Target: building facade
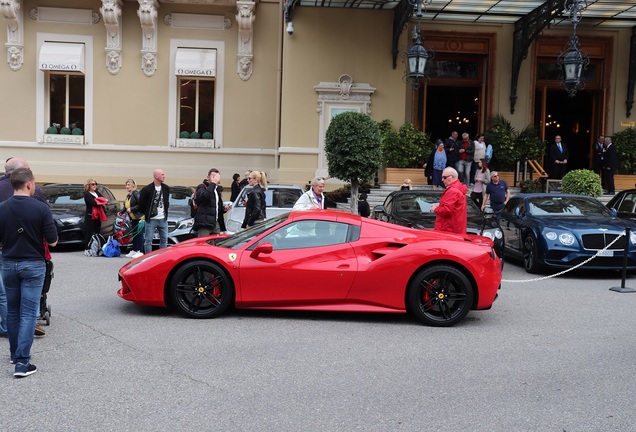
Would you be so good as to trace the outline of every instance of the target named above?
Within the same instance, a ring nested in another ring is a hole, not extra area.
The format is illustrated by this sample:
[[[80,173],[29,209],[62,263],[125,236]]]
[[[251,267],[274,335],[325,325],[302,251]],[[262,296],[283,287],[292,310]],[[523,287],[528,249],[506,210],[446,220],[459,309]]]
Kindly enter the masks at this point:
[[[142,184],[150,181],[153,168],[164,168],[168,184],[195,185],[211,167],[219,168],[227,185],[233,173],[253,169],[265,171],[272,182],[304,184],[312,177],[329,173],[324,152],[324,135],[331,117],[347,109],[365,112],[378,121],[389,118],[396,127],[409,120],[435,137],[445,137],[453,130],[482,133],[490,116],[500,112],[519,128],[534,123],[546,140],[556,133],[564,134],[577,152],[576,165],[585,166],[594,137],[600,133],[611,134],[632,124],[626,105],[633,77],[630,73],[636,17],[586,25],[584,18],[578,27],[582,48],[590,57],[585,87],[571,100],[560,87],[554,67],[558,54],[565,49],[572,29],[566,24],[546,24],[536,36],[519,39],[518,22],[527,11],[470,21],[462,14],[439,20],[433,2],[422,23],[424,45],[436,52],[427,69],[429,77],[415,90],[404,82],[405,66],[401,55],[411,43],[412,20],[398,10],[409,2],[358,2],[356,7],[321,7],[301,1],[165,0],[0,0],[0,11],[4,17],[6,62],[0,65],[0,158],[19,156],[29,160],[39,182],[82,182],[90,176],[105,184],[120,186],[129,177]],[[624,13],[632,6],[625,0]]]

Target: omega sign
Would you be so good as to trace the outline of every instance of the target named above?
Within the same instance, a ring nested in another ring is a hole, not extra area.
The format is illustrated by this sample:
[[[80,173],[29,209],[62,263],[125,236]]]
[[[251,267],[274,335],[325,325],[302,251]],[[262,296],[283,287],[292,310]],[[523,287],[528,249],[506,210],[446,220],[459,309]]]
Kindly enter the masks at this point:
[[[66,64],[64,64],[42,63],[40,67],[41,70],[67,70],[74,71],[78,70],[78,65],[74,64],[70,65]]]
[[[210,70],[192,69],[188,69],[180,68],[178,69],[177,70],[177,75],[194,76],[214,76],[214,71]]]

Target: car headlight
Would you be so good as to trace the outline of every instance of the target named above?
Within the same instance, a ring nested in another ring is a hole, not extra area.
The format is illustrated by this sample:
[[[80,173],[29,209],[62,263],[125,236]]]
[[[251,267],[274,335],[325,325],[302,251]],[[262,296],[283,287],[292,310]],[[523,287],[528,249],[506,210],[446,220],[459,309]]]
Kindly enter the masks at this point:
[[[503,237],[503,233],[501,229],[496,229],[494,234],[496,239],[502,239]]]
[[[555,232],[551,231],[545,234],[545,237],[549,240],[553,241],[557,239],[557,234]]]
[[[559,241],[563,244],[567,246],[569,246],[573,244],[575,240],[573,235],[569,233],[563,233],[559,235]]]
[[[483,236],[488,238],[492,240],[494,240],[494,236],[492,232],[490,231],[485,231],[483,234]]]
[[[636,233],[632,231],[630,231],[630,242],[634,245],[636,245]]]
[[[194,223],[194,219],[192,218],[188,218],[190,219],[186,219],[179,221],[176,229],[185,229],[192,228]]]
[[[61,218],[59,219],[61,223],[66,224],[77,224],[81,222],[82,218],[79,216],[73,216],[75,217]]]

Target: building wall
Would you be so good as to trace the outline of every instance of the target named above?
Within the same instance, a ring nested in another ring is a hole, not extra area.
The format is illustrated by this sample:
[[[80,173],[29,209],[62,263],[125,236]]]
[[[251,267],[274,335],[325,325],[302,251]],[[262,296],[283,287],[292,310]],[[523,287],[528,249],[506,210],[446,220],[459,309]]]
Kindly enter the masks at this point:
[[[222,171],[224,184],[229,185],[232,174],[249,168],[266,171],[272,181],[303,184],[316,174],[319,160],[320,116],[315,86],[322,82],[337,82],[341,75],[349,74],[355,83],[366,83],[376,89],[371,96],[370,115],[376,120],[390,119],[397,128],[409,117],[410,87],[402,81],[406,66],[400,58],[393,70],[391,52],[394,11],[298,7],[293,10],[294,35],[287,35],[280,2],[269,0],[256,3],[253,39],[253,75],[245,82],[237,74],[238,29],[235,6],[206,6],[162,3],[158,10],[158,69],[152,77],[145,76],[141,68],[141,28],[137,14],[138,2],[123,2],[123,62],[119,74],[111,75],[105,67],[106,32],[103,20],[91,25],[41,23],[29,18],[29,10],[37,6],[49,6],[100,10],[101,0],[23,0],[25,62],[19,71],[13,72],[5,62],[0,62],[0,161],[12,156],[22,156],[29,160],[40,182],[82,182],[90,176],[118,188],[131,176],[141,184],[150,182],[153,167],[165,169],[168,184],[196,185],[212,165]],[[43,34],[79,35],[92,40],[93,108],[91,139],[87,145],[42,145],[36,133],[37,85],[37,40]],[[169,145],[175,139],[169,135],[170,85],[176,79],[170,72],[170,46],[174,40],[222,42],[224,50],[223,147],[218,149],[175,148]],[[513,25],[423,22],[425,32],[482,32],[496,35],[492,113],[502,113],[519,129],[532,122],[533,76],[532,48],[521,67],[515,114],[510,114],[510,90]],[[610,36],[614,38],[610,84],[607,90],[607,134],[624,129],[627,68],[631,30],[627,29],[598,30],[579,25],[579,34]],[[231,18],[232,27],[222,31],[171,28],[163,23],[165,15],[173,12],[223,15]],[[409,30],[404,30],[398,47],[402,53],[410,45]],[[554,34],[569,34],[570,28],[545,30],[544,38]],[[0,48],[7,41],[4,28],[0,33]]]

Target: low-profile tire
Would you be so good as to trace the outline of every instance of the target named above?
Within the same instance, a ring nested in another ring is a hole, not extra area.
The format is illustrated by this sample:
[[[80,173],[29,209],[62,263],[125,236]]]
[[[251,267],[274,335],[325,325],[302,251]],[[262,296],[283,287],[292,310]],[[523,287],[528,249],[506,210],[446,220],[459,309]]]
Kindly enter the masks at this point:
[[[413,279],[408,288],[407,299],[407,308],[418,320],[429,326],[446,327],[454,325],[462,320],[472,308],[473,300],[473,290],[472,285],[466,275],[456,268],[446,265],[438,264],[424,269]]]
[[[230,305],[234,298],[234,288],[232,280],[220,266],[212,262],[200,260],[187,263],[177,270],[172,279],[170,289],[172,302],[179,312],[189,317],[196,318],[213,318],[222,314]]]
[[[537,240],[533,234],[529,234],[524,238],[523,245],[523,261],[524,267],[528,273],[537,273],[541,270],[541,266],[538,261],[538,249]]]

